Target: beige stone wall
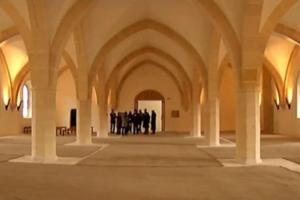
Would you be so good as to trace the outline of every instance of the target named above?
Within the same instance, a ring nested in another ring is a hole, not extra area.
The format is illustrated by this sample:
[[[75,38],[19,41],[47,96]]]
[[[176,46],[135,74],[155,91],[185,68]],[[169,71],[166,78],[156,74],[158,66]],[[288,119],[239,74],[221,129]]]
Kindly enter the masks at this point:
[[[145,65],[133,72],[125,82],[120,92],[119,101],[119,106],[118,111],[122,111],[131,110],[134,108],[134,99],[136,95],[145,90],[150,89],[155,90],[161,93],[165,98],[166,105],[165,106],[165,125],[166,131],[189,131],[191,126],[191,119],[190,112],[184,111],[180,103],[180,95],[175,85],[170,77],[162,70],[153,66],[149,65]],[[171,110],[180,110],[180,118],[171,118]]]
[[[280,108],[278,111],[275,107],[274,110],[274,133],[284,134],[285,135],[300,136],[300,119],[297,118],[297,97],[296,93],[297,89],[296,86],[293,93],[293,98],[292,105],[290,111],[287,107],[285,108]]]
[[[11,110],[5,111],[5,110],[3,105],[1,103],[0,114],[0,134],[1,136],[12,135],[16,135],[21,133],[22,131],[22,118],[19,112],[15,111],[9,111]]]
[[[75,86],[73,78],[71,73],[69,69],[62,74],[58,80],[57,86],[56,105],[56,125],[59,126],[64,126],[69,127],[70,119],[70,110],[74,108],[77,108],[77,104]]]
[[[231,68],[226,68],[224,71],[220,87],[220,131],[226,132],[235,130],[235,126],[236,100],[236,96],[235,89],[234,85],[233,72]]]

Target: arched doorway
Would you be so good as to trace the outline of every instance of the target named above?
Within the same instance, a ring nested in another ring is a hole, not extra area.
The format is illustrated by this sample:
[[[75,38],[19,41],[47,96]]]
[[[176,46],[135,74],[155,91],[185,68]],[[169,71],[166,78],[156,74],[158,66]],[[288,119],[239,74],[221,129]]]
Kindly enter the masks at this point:
[[[134,104],[135,109],[145,109],[145,108],[150,112],[154,109],[157,114],[157,131],[165,131],[165,100],[162,94],[154,90],[145,90],[141,92],[135,97],[135,106]]]

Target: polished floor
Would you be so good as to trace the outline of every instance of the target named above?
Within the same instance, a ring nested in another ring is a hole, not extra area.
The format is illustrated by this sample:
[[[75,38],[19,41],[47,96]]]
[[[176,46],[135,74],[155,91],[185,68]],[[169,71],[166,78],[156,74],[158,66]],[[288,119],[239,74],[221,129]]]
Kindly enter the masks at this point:
[[[104,139],[93,138],[93,142],[102,145],[82,147],[63,145],[74,141],[75,137],[57,137],[57,152],[60,157],[79,157],[83,160],[75,166],[12,163],[7,161],[30,153],[30,136],[0,137],[0,200],[50,200],[85,199],[89,200],[100,199],[111,200],[127,199],[136,200],[164,199],[168,200],[225,199],[251,199],[255,200],[276,199],[300,200],[300,174],[280,167],[259,166],[245,167],[223,167],[218,159],[234,157],[234,135],[223,135],[221,142],[225,147],[208,148],[203,147],[204,143],[203,139],[197,139],[175,134],[163,134],[159,136],[132,136],[123,138],[115,137]],[[300,139],[287,137],[266,135],[262,137],[262,158],[283,158],[300,164]]]

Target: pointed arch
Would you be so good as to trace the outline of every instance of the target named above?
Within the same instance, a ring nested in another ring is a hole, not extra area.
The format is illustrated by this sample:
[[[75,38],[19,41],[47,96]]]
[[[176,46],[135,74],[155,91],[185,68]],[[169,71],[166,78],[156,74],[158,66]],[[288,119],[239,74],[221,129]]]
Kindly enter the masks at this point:
[[[0,31],[0,44],[5,41],[19,34],[19,33],[18,29],[14,26],[9,28],[8,28],[2,31]]]
[[[282,106],[283,105],[285,101],[284,100],[284,83],[279,73],[276,69],[274,65],[265,57],[264,56],[263,67],[265,67],[271,75],[272,79],[273,79],[277,90],[279,95],[279,99]],[[229,59],[227,54],[222,61],[218,70],[218,81],[219,87],[220,89],[221,80],[226,67],[232,67]]]
[[[106,84],[106,88],[108,88],[112,81],[114,79],[118,72],[121,68],[129,63],[136,58],[142,55],[149,53],[151,53],[169,62],[179,73],[179,74],[183,76],[181,77],[182,81],[187,83],[188,87],[186,89],[183,85],[183,90],[185,90],[189,92],[189,96],[191,91],[192,85],[191,81],[183,67],[176,59],[167,53],[155,47],[151,46],[147,46],[136,50],[132,52],[125,57],[114,67],[112,72],[109,75]]]
[[[31,43],[31,33],[29,27],[27,26],[25,21],[19,12],[11,2],[7,1],[0,1],[0,6],[14,23],[14,24],[21,35],[24,41],[25,46],[27,50],[30,49]]]
[[[181,98],[181,102],[183,102],[184,94],[183,90],[181,88],[177,79],[171,71],[170,71],[164,66],[155,61],[151,60],[144,60],[136,64],[131,67],[130,68],[121,79],[117,85],[116,90],[115,89],[116,95],[117,103],[116,107],[118,107],[118,102],[120,91],[121,91],[125,81],[129,78],[130,74],[134,72],[136,70],[144,65],[149,64],[162,70],[172,79],[175,84],[177,88]]]
[[[20,90],[22,85],[26,82],[27,79],[30,75],[30,71],[28,63],[24,65],[17,75],[13,83],[12,90],[12,100],[11,105],[13,110],[17,105],[18,101],[19,93]]]
[[[131,36],[136,33],[144,30],[149,29],[156,31],[164,35],[172,40],[178,44],[182,47],[196,60],[198,64],[198,68],[201,72],[202,80],[206,80],[207,74],[205,66],[203,60],[196,50],[185,38],[180,35],[175,31],[165,25],[150,19],[146,19],[135,23],[123,29],[116,34],[108,41],[104,45],[98,52],[92,64],[89,74],[90,85],[92,85],[98,70],[99,71],[102,67],[101,62],[102,64],[107,53],[111,51],[117,45]]]
[[[276,32],[285,36],[293,40],[299,44],[300,46],[300,32],[293,28],[287,26],[283,24],[278,24],[275,28],[275,32]]]
[[[266,21],[262,28],[261,33],[263,36],[264,42],[266,45],[266,42],[269,38],[272,32],[278,23],[281,18],[289,11],[291,7],[295,5],[298,1],[299,0],[281,0],[281,1],[273,11]]]
[[[229,53],[229,56],[234,66],[234,68],[238,68],[240,67],[241,51],[241,47],[240,42],[238,38],[238,36],[229,20],[222,10],[217,4],[215,1],[211,0],[195,0],[199,3],[199,8],[206,13],[214,26],[215,29],[219,32],[223,39]]]
[[[50,53],[51,51],[51,57],[50,59],[51,67],[57,68],[59,63],[60,58],[63,53],[66,44],[70,36],[75,28],[81,21],[83,17],[87,14],[89,10],[96,1],[97,0],[77,0],[64,16],[59,25],[55,33],[52,43]]]

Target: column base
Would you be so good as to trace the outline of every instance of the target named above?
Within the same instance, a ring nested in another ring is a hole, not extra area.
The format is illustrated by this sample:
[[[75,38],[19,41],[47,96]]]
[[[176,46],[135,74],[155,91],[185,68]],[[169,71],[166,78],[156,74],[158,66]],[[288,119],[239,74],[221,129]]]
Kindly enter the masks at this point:
[[[202,139],[205,138],[201,135],[197,136],[199,135],[192,135],[188,136],[185,136],[184,139]]]
[[[252,166],[261,165],[262,164],[262,160],[260,159],[246,159],[248,160],[242,159],[218,159],[219,162],[225,167],[237,167],[248,166]]]
[[[101,144],[91,143],[93,142],[85,143],[81,143],[76,141],[76,142],[65,144],[65,146],[90,146],[88,147],[95,146],[93,147],[97,146],[101,146]]]
[[[206,141],[207,145],[207,146],[212,147],[216,147],[220,146],[220,142],[214,141]]]
[[[69,157],[65,157],[47,158],[28,156],[30,155],[26,156],[25,156],[18,158],[10,160],[9,162],[16,163],[24,163],[41,164],[48,164],[65,165],[75,165],[81,161],[81,158]]]

